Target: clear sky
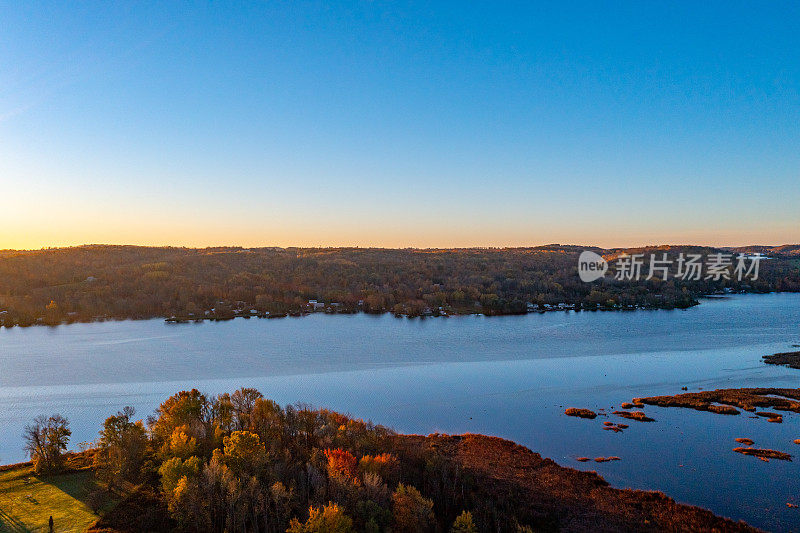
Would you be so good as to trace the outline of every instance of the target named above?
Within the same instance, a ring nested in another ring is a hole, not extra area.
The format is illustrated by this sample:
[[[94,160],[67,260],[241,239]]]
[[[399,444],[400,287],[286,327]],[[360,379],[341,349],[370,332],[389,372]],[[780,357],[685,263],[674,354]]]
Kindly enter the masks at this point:
[[[800,4],[796,2],[439,2],[429,3],[381,2],[65,2],[1,1],[0,6],[0,248],[33,248],[91,243],[276,246],[356,245],[401,247],[518,246],[558,242],[608,246],[662,243],[736,244],[800,242]]]

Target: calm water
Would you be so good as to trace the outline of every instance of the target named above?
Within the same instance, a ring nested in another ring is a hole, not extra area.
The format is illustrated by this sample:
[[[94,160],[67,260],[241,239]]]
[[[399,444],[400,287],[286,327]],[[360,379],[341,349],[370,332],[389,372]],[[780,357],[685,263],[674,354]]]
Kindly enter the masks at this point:
[[[800,504],[800,462],[762,461],[731,452],[736,437],[752,437],[757,445],[800,454],[800,447],[791,442],[800,436],[800,415],[789,414],[782,425],[744,416],[729,417],[679,409],[646,408],[657,423],[629,422],[631,428],[620,434],[601,430],[603,418],[587,421],[563,416],[564,407],[610,408],[637,396],[678,393],[683,385],[691,390],[743,386],[800,387],[800,371],[761,364],[760,355],[789,350],[800,341],[800,294],[738,296],[705,302],[700,306],[684,311],[641,311],[626,313],[568,313],[492,318],[472,316],[421,320],[396,319],[390,316],[346,315],[174,325],[159,320],[112,322],[44,328],[0,329],[0,463],[23,461],[21,428],[37,414],[59,412],[71,420],[74,444],[94,439],[104,417],[130,404],[144,417],[176,390],[195,387],[212,394],[251,385],[282,404],[300,401],[333,408],[410,433],[487,433],[515,440],[568,467],[597,470],[615,486],[662,490],[673,497],[770,530],[800,530],[800,510],[785,507],[787,502]],[[579,456],[619,455],[622,461],[602,464],[575,462]]]

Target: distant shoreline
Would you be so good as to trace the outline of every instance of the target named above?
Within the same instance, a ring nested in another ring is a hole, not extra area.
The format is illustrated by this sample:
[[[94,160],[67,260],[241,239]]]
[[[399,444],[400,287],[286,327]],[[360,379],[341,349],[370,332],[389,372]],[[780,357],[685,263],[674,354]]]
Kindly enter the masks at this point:
[[[735,295],[796,294],[792,291],[774,291],[766,293],[758,293],[746,292],[727,294],[712,294],[700,296],[698,301],[687,307],[650,307],[638,306],[613,308],[600,306],[592,309],[576,309],[572,307],[561,308],[553,307],[541,310],[534,310],[521,313],[492,313],[488,314],[477,310],[473,312],[462,311],[444,314],[416,315],[397,314],[390,311],[376,313],[361,311],[311,312],[268,314],[238,315],[227,317],[214,317],[210,316],[196,317],[159,316],[127,317],[116,316],[98,317],[88,320],[63,321],[59,323],[51,324],[39,322],[26,325],[0,325],[0,330],[17,328],[26,329],[33,327],[49,327],[53,328],[78,324],[88,324],[112,322],[162,320],[169,324],[181,324],[211,322],[226,322],[238,319],[264,319],[301,318],[313,315],[362,315],[379,316],[392,315],[396,318],[419,319],[427,319],[474,316],[494,317],[540,315],[552,313],[607,312],[666,311],[682,310],[701,305],[703,299],[714,300],[723,300]]]
[[[620,307],[599,307],[591,309],[559,308],[555,307],[542,310],[535,310],[517,313],[485,313],[476,310],[472,312],[462,311],[449,313],[412,315],[395,313],[388,311],[377,313],[361,311],[313,312],[300,312],[269,314],[238,315],[227,317],[217,317],[205,316],[201,317],[155,316],[133,317],[114,316],[98,317],[88,320],[63,321],[58,323],[49,323],[39,322],[23,325],[0,325],[0,329],[12,329],[16,328],[27,329],[33,327],[53,327],[110,322],[160,320],[172,324],[181,324],[211,322],[226,322],[238,319],[264,319],[301,318],[313,315],[361,315],[380,316],[391,315],[396,318],[419,319],[426,319],[475,316],[496,317],[513,316],[541,315],[550,313],[611,312],[655,311],[664,311],[683,310],[700,305],[699,301],[685,307],[646,307],[642,306]],[[723,299],[727,296],[716,295],[708,295],[700,298],[710,298]],[[768,294],[766,293],[741,293],[745,294]]]
[[[0,330],[17,328],[26,329],[33,327],[49,327],[53,328],[78,324],[88,324],[112,322],[162,320],[169,324],[181,324],[211,322],[226,322],[241,318],[246,320],[255,319],[265,319],[302,318],[313,315],[360,315],[379,316],[392,315],[396,318],[419,319],[427,319],[474,316],[494,317],[540,315],[552,313],[608,312],[665,311],[684,310],[701,305],[703,300],[725,300],[733,296],[779,294],[798,294],[794,291],[773,291],[761,293],[745,292],[701,295],[692,305],[685,307],[653,307],[635,306],[628,308],[619,307],[613,308],[599,306],[593,309],[581,309],[552,307],[544,310],[534,310],[521,313],[485,313],[476,310],[472,312],[462,311],[436,315],[416,315],[396,314],[390,311],[377,313],[361,311],[354,311],[285,313],[261,315],[239,315],[227,317],[182,317],[172,316],[166,317],[162,315],[129,317],[119,316],[98,317],[88,320],[63,321],[58,323],[51,324],[39,322],[25,325],[0,325]]]

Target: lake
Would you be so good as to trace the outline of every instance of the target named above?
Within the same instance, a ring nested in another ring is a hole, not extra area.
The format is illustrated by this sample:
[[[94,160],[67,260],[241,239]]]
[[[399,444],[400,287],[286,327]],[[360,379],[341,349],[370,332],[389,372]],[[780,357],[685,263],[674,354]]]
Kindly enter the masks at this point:
[[[590,421],[563,416],[565,407],[612,408],[633,397],[679,393],[684,385],[691,390],[749,386],[800,387],[800,371],[762,364],[761,355],[790,350],[800,343],[800,294],[770,294],[704,299],[701,305],[684,311],[566,312],[500,317],[471,316],[425,319],[398,319],[388,315],[313,315],[302,318],[173,324],[158,320],[108,322],[67,326],[0,329],[0,464],[24,460],[21,432],[34,415],[59,413],[69,418],[73,432],[71,446],[95,439],[103,419],[129,404],[144,418],[170,394],[193,386],[212,395],[250,385],[282,404],[300,402],[327,407],[389,426],[402,433],[485,433],[514,440],[568,467],[599,471],[613,486],[660,490],[677,499],[770,530],[800,529],[800,509],[788,508],[786,502],[800,504],[800,463],[762,460],[733,453],[734,437],[752,437],[757,445],[798,454],[800,447],[791,442],[800,436],[800,415],[788,414],[780,425],[746,415],[726,416],[681,409],[645,407],[656,423],[627,422],[631,427],[622,433],[601,430],[603,418]],[[619,455],[622,461],[600,464],[574,461],[581,456]]]

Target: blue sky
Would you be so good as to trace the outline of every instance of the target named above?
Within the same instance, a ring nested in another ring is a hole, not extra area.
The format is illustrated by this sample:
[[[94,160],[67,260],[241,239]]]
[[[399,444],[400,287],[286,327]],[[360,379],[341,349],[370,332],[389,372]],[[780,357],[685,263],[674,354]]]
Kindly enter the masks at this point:
[[[98,242],[187,245],[523,246],[555,242],[611,246],[656,243],[740,244],[800,242],[800,3],[748,3],[475,3],[323,2],[249,3],[0,3],[0,248],[33,248]]]

